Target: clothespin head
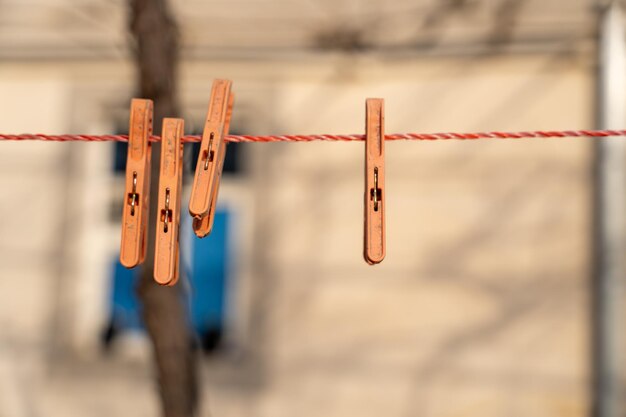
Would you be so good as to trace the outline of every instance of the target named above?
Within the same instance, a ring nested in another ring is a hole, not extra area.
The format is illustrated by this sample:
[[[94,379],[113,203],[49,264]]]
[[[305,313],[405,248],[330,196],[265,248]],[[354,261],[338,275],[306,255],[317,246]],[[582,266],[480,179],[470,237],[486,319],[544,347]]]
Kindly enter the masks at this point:
[[[167,118],[163,122],[163,126],[161,150],[161,168],[159,182],[158,206],[159,210],[157,218],[156,230],[154,276],[155,281],[162,285],[174,285],[179,279],[179,232],[182,185],[183,145],[181,139],[184,132],[184,123],[183,119]]]
[[[144,261],[146,252],[150,180],[151,152],[150,136],[152,135],[153,109],[153,104],[152,100],[133,99],[131,103],[130,123],[124,206],[122,220],[122,234],[120,254],[120,261],[126,268],[133,268]]]
[[[371,265],[379,263],[385,258],[385,174],[384,143],[385,139],[384,130],[384,99],[366,99],[366,138],[365,161],[365,177],[364,256],[366,262]]]
[[[194,217],[193,225],[194,231],[198,237],[204,237],[210,233],[213,223],[220,179],[226,150],[225,137],[228,133],[234,100],[234,96],[231,92],[231,82],[227,80],[215,80],[213,84],[210,104],[201,144],[200,153],[196,169],[189,207],[190,214]]]

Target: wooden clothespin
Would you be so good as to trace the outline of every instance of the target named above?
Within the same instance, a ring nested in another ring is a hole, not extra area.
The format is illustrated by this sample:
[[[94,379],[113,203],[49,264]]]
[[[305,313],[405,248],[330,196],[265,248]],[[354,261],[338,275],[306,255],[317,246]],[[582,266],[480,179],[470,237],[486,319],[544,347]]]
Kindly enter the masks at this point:
[[[163,285],[173,285],[179,280],[179,235],[180,213],[182,186],[183,146],[181,139],[184,132],[184,120],[173,118],[165,118],[163,124],[158,203],[159,210],[156,227],[154,278],[157,283]]]
[[[212,230],[219,187],[226,149],[225,137],[228,133],[234,100],[234,96],[231,92],[231,80],[215,80],[213,84],[210,104],[206,121],[192,189],[189,207],[190,214],[194,217],[193,228],[196,235],[201,238],[207,236]]]
[[[144,99],[133,99],[131,103],[130,123],[128,153],[126,171],[125,200],[122,221],[122,234],[120,256],[120,263],[128,268],[132,268],[142,263],[145,259],[149,202],[151,151],[150,137],[152,133],[153,111],[153,101]]]
[[[364,257],[366,262],[371,265],[379,263],[385,258],[385,180],[384,141],[384,99],[366,99],[366,140],[365,163],[365,214],[364,243]]]

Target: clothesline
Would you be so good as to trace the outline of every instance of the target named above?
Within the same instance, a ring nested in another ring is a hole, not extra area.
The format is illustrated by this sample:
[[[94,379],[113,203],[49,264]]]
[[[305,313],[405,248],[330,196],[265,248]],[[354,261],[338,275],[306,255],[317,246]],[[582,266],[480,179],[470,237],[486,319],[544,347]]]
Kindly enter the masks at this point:
[[[546,138],[587,137],[626,137],[626,130],[566,130],[564,131],[540,131],[506,132],[448,133],[412,133],[386,134],[384,139],[388,141],[401,140],[453,140],[501,139]],[[265,143],[272,142],[299,142],[322,141],[365,141],[365,135],[359,134],[338,135],[326,134],[313,135],[265,135],[261,136],[251,135],[229,135],[225,137],[228,142],[245,143],[261,142]],[[70,141],[77,141],[98,142],[109,141],[128,142],[128,135],[70,135],[66,134],[60,135],[32,134],[0,134],[0,140],[11,141],[26,141],[31,140],[65,142]],[[201,142],[201,135],[187,135],[182,138],[182,142]],[[151,142],[160,141],[160,136],[151,136]]]

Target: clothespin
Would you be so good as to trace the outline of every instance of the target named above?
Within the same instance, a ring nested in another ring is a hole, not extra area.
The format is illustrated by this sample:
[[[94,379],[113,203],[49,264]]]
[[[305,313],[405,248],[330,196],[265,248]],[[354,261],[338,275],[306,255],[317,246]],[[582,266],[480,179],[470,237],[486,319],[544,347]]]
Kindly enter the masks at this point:
[[[366,262],[371,265],[379,263],[385,258],[385,187],[384,134],[384,99],[366,99],[366,141],[365,164],[365,214],[364,243],[364,257]]]
[[[217,203],[219,188],[225,158],[227,142],[223,140],[219,159],[217,162],[217,167],[211,193],[209,210],[207,215],[193,219],[193,230],[196,235],[201,238],[208,236],[212,230],[215,217],[216,203]],[[234,94],[230,93],[229,103],[224,130],[224,137],[228,134],[234,101]]]
[[[184,130],[184,120],[173,118],[165,118],[163,122],[163,128],[161,146],[161,166],[160,170],[158,204],[159,210],[157,218],[156,230],[154,276],[155,281],[162,285],[174,285],[179,279],[179,235],[180,213],[182,185],[183,147],[181,140]]]
[[[215,80],[213,84],[210,104],[206,121],[190,199],[189,210],[194,219],[193,228],[196,235],[201,238],[207,236],[212,230],[219,187],[226,149],[225,137],[228,133],[234,100],[234,96],[231,92],[231,80]]]
[[[126,171],[125,200],[122,221],[122,234],[120,256],[120,263],[128,268],[132,268],[144,262],[146,251],[147,227],[149,207],[150,174],[151,158],[151,146],[149,139],[152,134],[153,104],[152,100],[138,99],[133,99],[131,103],[130,123],[128,153]]]

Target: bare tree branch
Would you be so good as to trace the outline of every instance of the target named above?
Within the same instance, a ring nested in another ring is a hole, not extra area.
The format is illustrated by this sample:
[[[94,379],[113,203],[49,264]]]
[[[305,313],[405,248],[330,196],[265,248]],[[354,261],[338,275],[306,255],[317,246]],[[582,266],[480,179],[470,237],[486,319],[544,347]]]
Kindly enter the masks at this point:
[[[193,334],[190,328],[185,300],[180,285],[173,287],[160,287],[153,280],[155,226],[158,208],[156,207],[160,164],[160,145],[154,144],[152,161],[150,222],[147,255],[138,291],[143,307],[143,318],[152,342],[164,417],[189,417],[194,415],[198,407],[198,377],[196,371],[196,352]],[[178,59],[178,31],[165,0],[130,0],[130,30],[136,43],[134,51],[138,74],[138,87],[140,97],[154,100],[155,132],[160,133],[162,117],[176,117],[179,113],[176,91],[176,74]]]

